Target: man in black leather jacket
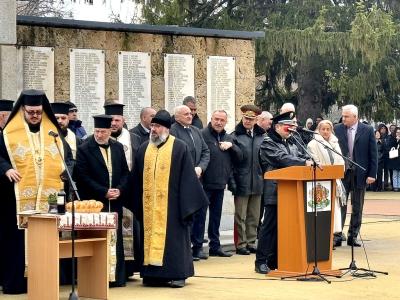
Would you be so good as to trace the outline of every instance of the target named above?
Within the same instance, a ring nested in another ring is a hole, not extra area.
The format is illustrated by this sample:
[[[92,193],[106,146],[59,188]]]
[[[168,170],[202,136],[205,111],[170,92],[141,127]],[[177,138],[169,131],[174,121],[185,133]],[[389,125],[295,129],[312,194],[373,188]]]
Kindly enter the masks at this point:
[[[286,112],[273,118],[273,123],[271,128],[261,145],[259,154],[261,166],[264,173],[273,170],[293,166],[301,166],[310,165],[313,163],[298,150],[297,146],[287,141],[291,134],[288,129],[296,124],[294,120],[295,116],[295,112]],[[277,269],[277,184],[275,180],[265,180],[264,181],[263,199],[264,207],[264,218],[259,232],[255,266],[255,271],[262,274],[267,274],[272,269]]]

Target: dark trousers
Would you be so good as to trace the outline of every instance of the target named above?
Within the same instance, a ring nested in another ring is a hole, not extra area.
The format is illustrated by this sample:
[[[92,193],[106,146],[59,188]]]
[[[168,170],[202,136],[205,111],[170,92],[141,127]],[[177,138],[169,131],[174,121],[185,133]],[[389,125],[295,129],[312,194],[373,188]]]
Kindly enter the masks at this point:
[[[350,224],[348,232],[348,241],[357,238],[362,222],[362,215],[364,202],[365,190],[365,186],[362,188],[358,188],[356,184],[356,172],[352,170],[347,170],[343,182],[346,189],[346,195],[347,193],[346,201],[346,205],[342,206],[341,210],[342,220],[342,229],[343,229],[345,222],[347,210],[347,200],[349,195],[351,194],[351,198],[352,210]]]
[[[258,242],[256,254],[256,259],[255,264],[258,265],[266,263],[272,269],[276,269],[278,260],[277,253],[277,205],[265,205],[264,210],[264,218],[258,234]]]
[[[223,201],[224,193],[224,189],[219,189],[215,190],[204,190],[209,200],[209,218],[208,229],[209,247],[211,251],[217,251],[220,247],[220,233],[219,231],[222,212]]]
[[[377,174],[377,178],[375,182],[371,185],[371,190],[374,191],[381,191],[384,189],[382,179],[383,181],[383,168],[384,164],[383,163],[379,163],[378,166]]]
[[[207,206],[205,206],[195,213],[193,217],[192,231],[191,234],[191,240],[193,247],[193,251],[197,251],[201,249],[202,249],[203,240],[204,240],[205,225],[207,210]]]
[[[27,282],[24,276],[25,268],[25,253],[24,230],[18,230],[17,227],[15,217],[11,222],[10,226],[3,226],[2,229],[4,229],[2,236],[2,254],[0,259],[2,275],[3,294],[19,294],[27,292]]]

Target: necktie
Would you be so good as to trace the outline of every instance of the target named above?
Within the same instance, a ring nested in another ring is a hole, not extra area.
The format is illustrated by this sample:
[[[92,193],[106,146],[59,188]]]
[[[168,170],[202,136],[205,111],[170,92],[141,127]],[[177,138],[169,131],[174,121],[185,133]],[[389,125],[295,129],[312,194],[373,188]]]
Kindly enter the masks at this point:
[[[348,133],[347,131],[348,139],[348,143],[349,155],[350,159],[353,159],[353,155],[354,141],[353,133],[354,129],[351,127],[349,128],[348,129]]]
[[[247,132],[248,136],[252,137],[252,131],[251,130],[247,130]]]
[[[195,149],[196,145],[192,134],[190,127],[185,127],[186,132],[187,132],[191,139],[193,143]]]

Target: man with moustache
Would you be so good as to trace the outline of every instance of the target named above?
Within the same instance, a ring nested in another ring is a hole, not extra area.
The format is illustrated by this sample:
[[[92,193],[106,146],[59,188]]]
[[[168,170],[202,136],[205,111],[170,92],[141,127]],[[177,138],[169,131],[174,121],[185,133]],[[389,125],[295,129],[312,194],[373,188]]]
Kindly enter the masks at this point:
[[[139,136],[140,138],[140,144],[144,143],[144,142],[148,141],[149,137],[151,120],[157,112],[152,108],[150,107],[146,107],[141,110],[140,115],[140,123],[135,127],[129,130],[130,132],[135,134]]]
[[[53,138],[47,134],[50,130],[61,135],[60,129],[52,111],[48,100],[44,92],[37,90],[23,90],[17,101],[0,136],[0,171],[2,199],[2,216],[0,220],[3,234],[1,243],[2,247],[2,254],[0,258],[3,275],[3,294],[17,294],[26,293],[26,281],[24,277],[25,267],[25,258],[24,231],[19,229],[17,225],[17,213],[25,211],[34,210],[44,213],[48,213],[48,196],[65,188],[63,180],[65,169]],[[73,166],[71,150],[62,136],[59,145],[62,154],[69,168]]]
[[[191,124],[193,116],[189,107],[185,105],[182,105],[175,108],[175,122],[171,127],[170,134],[184,141],[187,145],[192,158],[193,166],[198,178],[201,178],[209,163],[210,157],[210,152],[199,129]],[[192,229],[192,235],[191,235],[193,247],[193,258],[196,262],[201,259],[206,259],[209,257],[203,252],[202,248],[204,237],[205,223],[206,219],[207,207],[204,207],[202,211],[197,212],[194,218]]]
[[[132,209],[143,227],[143,245],[142,249],[144,258],[141,273],[144,285],[155,286],[169,286],[175,288],[184,287],[186,279],[194,275],[194,270],[190,242],[190,227],[193,220],[193,215],[199,210],[208,205],[208,201],[194,170],[187,145],[181,140],[170,135],[171,115],[165,110],[159,110],[152,120],[150,140],[141,145],[137,154],[132,185],[135,187]]]
[[[103,211],[118,213],[118,227],[116,231],[116,265],[111,264],[110,269],[110,287],[121,287],[126,285],[126,275],[122,234],[122,213],[129,175],[129,171],[124,152],[123,145],[111,138],[111,128],[112,117],[107,115],[98,115],[94,117],[94,134],[88,138],[82,145],[78,147],[75,171],[75,175],[78,189],[82,199],[94,199],[102,202],[104,206]]]
[[[142,142],[140,136],[134,133],[130,132],[124,127],[125,121],[123,109],[125,105],[117,103],[112,103],[104,106],[105,110],[105,114],[112,117],[111,128],[111,138],[119,142],[123,145],[125,156],[130,173],[133,170],[136,153]],[[130,210],[123,207],[123,238],[125,261],[127,276],[128,277],[132,276],[134,272],[138,270],[137,264],[140,259],[138,251],[135,253],[134,249],[139,249],[140,244],[139,235],[139,230],[140,228],[138,222]],[[130,201],[131,191],[133,187],[129,187],[126,196],[126,201]]]

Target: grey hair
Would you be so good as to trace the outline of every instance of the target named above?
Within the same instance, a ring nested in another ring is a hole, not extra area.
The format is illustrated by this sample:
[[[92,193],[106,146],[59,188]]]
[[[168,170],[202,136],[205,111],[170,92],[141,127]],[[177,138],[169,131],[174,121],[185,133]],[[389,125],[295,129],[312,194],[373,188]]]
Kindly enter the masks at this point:
[[[181,104],[186,105],[190,102],[193,102],[191,103],[196,104],[196,101],[194,97],[192,96],[187,96],[183,99],[183,103]]]
[[[188,108],[189,110],[189,107],[185,105],[178,105],[180,106],[176,106],[174,109],[174,113],[175,115],[180,113],[180,111],[184,108]]]
[[[213,116],[214,114],[219,112],[220,113],[225,113],[225,114],[228,118],[228,115],[226,111],[222,109],[216,109],[218,110],[214,110],[212,114]]]
[[[282,114],[286,112],[295,112],[295,108],[294,104],[290,103],[291,102],[287,102],[285,103],[284,103],[280,109],[280,113]]]
[[[140,118],[141,120],[148,109],[154,109],[151,107],[145,107],[141,109],[140,114]]]
[[[349,105],[346,105],[342,107],[342,111],[350,111],[354,116],[358,117],[358,109],[355,105],[351,104],[347,104]]]
[[[274,117],[273,116],[270,112],[266,111],[262,111],[262,113],[257,117],[260,119],[268,119],[266,118],[270,119]]]

